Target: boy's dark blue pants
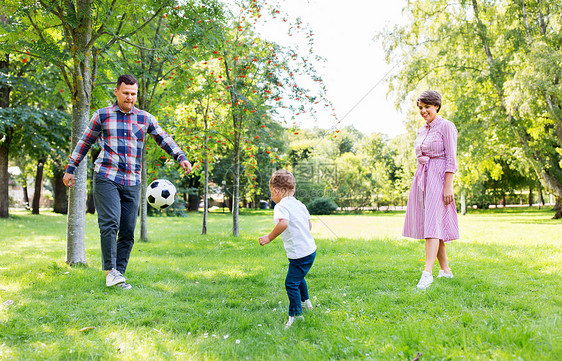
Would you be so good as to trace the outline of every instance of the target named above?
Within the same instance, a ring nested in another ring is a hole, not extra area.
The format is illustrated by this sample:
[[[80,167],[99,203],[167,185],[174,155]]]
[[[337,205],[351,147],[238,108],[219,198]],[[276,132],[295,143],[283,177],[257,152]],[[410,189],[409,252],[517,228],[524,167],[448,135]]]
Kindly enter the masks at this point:
[[[302,308],[301,303],[309,298],[307,285],[305,279],[305,277],[312,266],[316,255],[316,251],[313,253],[300,259],[289,259],[289,266],[287,276],[285,281],[285,285],[289,300],[289,316],[298,316],[302,314]]]

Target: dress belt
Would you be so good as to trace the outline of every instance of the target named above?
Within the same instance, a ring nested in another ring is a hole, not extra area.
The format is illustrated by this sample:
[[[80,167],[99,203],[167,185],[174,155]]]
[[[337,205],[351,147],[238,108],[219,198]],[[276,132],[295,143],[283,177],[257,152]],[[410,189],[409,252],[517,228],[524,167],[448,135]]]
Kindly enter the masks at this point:
[[[427,166],[431,158],[432,159],[447,159],[444,157],[431,157],[422,155],[417,158],[418,164],[414,178],[416,179],[417,185],[418,191],[419,189],[418,196],[420,201],[423,201],[424,197],[425,187],[427,179]]]

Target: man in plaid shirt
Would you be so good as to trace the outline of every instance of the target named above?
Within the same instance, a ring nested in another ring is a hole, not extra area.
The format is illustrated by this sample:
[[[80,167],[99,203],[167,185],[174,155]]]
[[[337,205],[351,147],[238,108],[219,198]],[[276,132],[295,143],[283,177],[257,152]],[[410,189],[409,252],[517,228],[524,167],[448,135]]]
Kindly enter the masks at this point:
[[[191,172],[191,165],[184,153],[171,137],[159,125],[153,116],[149,113],[134,107],[137,98],[138,82],[136,78],[130,75],[122,75],[118,79],[115,91],[117,102],[111,106],[97,110],[93,115],[89,125],[70,157],[63,180],[66,186],[72,187],[75,182],[74,172],[94,142],[98,141],[102,149],[95,162],[94,195],[100,232],[103,268],[106,272],[106,287],[118,285],[124,289],[131,289],[124,276],[134,241],[134,234],[140,198],[142,149],[146,133],[151,134],[161,148],[177,160],[186,173]]]

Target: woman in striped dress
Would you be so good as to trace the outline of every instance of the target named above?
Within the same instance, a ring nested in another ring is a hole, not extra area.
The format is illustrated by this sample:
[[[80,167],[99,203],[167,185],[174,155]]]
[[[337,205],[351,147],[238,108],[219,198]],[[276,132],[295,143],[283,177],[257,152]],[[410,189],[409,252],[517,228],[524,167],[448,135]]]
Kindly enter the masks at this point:
[[[445,244],[459,238],[459,229],[453,190],[453,177],[457,169],[456,159],[457,131],[453,123],[440,117],[438,113],[441,107],[441,96],[438,92],[429,90],[422,93],[417,100],[418,111],[426,123],[418,131],[414,147],[418,162],[416,171],[409,194],[404,227],[403,236],[418,239],[425,239],[425,268],[416,288],[424,289],[430,286],[433,281],[432,270],[437,257],[441,269],[437,277],[453,278],[453,275],[448,265]]]

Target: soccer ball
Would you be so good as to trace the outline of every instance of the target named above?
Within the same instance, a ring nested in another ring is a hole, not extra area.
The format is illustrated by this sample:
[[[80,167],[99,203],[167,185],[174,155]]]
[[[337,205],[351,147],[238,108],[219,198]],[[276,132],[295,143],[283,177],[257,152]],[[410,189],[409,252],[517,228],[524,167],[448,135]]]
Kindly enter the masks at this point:
[[[157,209],[164,209],[174,203],[175,197],[176,189],[174,185],[169,181],[165,179],[157,179],[152,182],[147,188],[146,198],[149,204],[153,207]]]

